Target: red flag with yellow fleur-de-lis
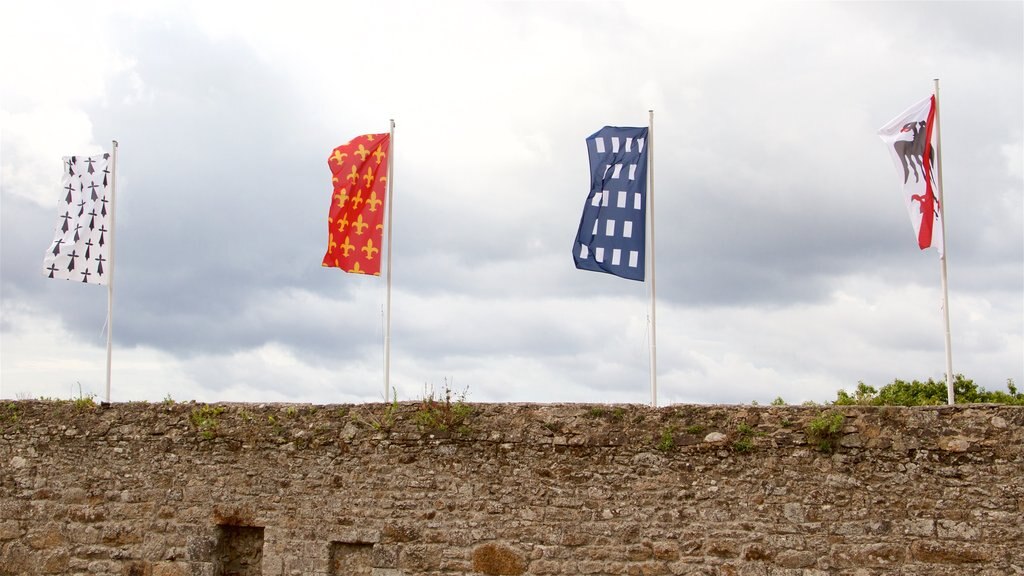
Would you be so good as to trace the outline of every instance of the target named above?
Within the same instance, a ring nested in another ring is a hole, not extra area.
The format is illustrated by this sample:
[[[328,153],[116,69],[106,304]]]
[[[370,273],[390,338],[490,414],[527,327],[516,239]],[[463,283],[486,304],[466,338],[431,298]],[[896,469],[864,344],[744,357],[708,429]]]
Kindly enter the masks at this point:
[[[329,234],[328,247],[322,263],[322,267],[337,267],[347,272],[380,276],[381,267],[381,254],[388,172],[389,133],[361,135],[334,149],[328,159],[328,165],[332,173],[333,191],[328,222]]]

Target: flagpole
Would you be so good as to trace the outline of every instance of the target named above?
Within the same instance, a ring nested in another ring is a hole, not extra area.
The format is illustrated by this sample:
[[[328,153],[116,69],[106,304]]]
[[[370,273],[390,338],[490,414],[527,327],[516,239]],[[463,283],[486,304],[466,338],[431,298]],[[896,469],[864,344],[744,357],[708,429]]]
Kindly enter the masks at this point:
[[[648,152],[648,207],[650,231],[650,271],[651,287],[650,306],[651,312],[650,316],[651,342],[650,351],[651,407],[657,407],[657,376],[656,335],[656,292],[655,269],[655,225],[654,202],[654,154],[653,150],[654,114],[653,109],[649,109]]]
[[[393,171],[393,160],[395,148],[394,137],[395,121],[390,118],[390,132],[388,160],[388,173],[387,212],[387,257],[386,296],[386,319],[384,337],[385,341],[384,362],[384,402],[388,403],[390,386],[389,382],[390,372],[390,346],[391,342],[390,333],[391,305],[392,279],[392,211],[394,202],[393,191],[394,178]]]
[[[110,255],[108,273],[108,284],[107,336],[105,401],[108,405],[111,401],[111,374],[112,352],[112,321],[114,276],[116,268],[115,259],[115,247],[116,225],[115,220],[117,197],[116,189],[117,175],[117,154],[118,142],[113,139],[112,144],[111,191],[110,238]]]
[[[946,218],[944,196],[944,186],[942,176],[941,141],[939,99],[939,79],[935,77],[934,82],[935,112],[936,151],[938,179],[938,206],[943,243],[940,260],[941,272],[941,284],[943,296],[943,309],[945,336],[946,374],[947,396],[949,405],[955,404],[955,393],[953,381],[951,350],[951,335],[949,313],[949,306],[947,272],[947,248],[945,224]]]

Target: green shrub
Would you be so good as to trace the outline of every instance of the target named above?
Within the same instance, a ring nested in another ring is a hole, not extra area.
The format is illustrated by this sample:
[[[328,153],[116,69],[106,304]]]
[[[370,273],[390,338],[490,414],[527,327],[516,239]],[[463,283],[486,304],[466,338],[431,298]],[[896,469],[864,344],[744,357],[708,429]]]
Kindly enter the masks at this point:
[[[945,381],[936,381],[932,379],[925,381],[905,381],[897,379],[878,389],[860,382],[852,394],[839,389],[834,405],[907,406],[940,405],[948,403],[947,387]],[[986,390],[958,373],[953,380],[954,396],[956,404],[985,403],[1024,405],[1024,394],[1018,392],[1012,379],[1007,380],[1007,392]]]
[[[810,421],[806,429],[807,438],[809,443],[814,445],[817,450],[823,452],[831,454],[838,449],[846,416],[837,411],[825,411]]]

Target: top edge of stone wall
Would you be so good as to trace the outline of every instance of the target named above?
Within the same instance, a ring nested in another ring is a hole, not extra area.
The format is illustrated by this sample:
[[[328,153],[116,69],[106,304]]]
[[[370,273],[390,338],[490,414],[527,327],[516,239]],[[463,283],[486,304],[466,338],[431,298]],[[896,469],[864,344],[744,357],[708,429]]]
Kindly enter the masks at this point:
[[[796,450],[821,451],[808,437],[808,427],[824,414],[842,413],[842,431],[837,434],[836,453],[933,451],[1016,461],[1024,457],[1024,406],[973,404],[911,407],[806,405],[778,406],[678,404],[655,408],[637,404],[560,403],[474,403],[428,406],[421,401],[357,404],[134,402],[97,405],[86,402],[51,400],[0,401],[0,452],[4,445],[39,444],[111,443],[165,441],[194,443],[196,448],[209,450],[278,447],[288,450],[329,449],[387,445],[426,446],[447,443],[551,447],[558,449],[624,448],[668,456],[705,451],[727,454],[775,453]]]

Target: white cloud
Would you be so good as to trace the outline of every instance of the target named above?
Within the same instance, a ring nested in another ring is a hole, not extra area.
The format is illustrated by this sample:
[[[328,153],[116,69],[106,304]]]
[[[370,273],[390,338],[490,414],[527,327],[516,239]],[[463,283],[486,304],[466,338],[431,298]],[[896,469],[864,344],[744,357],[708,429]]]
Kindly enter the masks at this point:
[[[990,388],[1022,375],[1024,265],[1021,138],[1021,57],[1020,5],[942,3],[918,22],[908,7],[874,3],[718,4],[634,3],[192,3],[17,4],[0,25],[0,157],[3,209],[3,388],[0,395],[73,395],[77,380],[94,392],[102,382],[103,344],[84,295],[50,285],[33,267],[37,230],[50,224],[59,156],[107,148],[109,136],[127,135],[122,154],[114,399],[376,401],[382,397],[381,281],[320,269],[329,148],[361,132],[387,130],[387,118],[396,118],[395,274],[392,381],[402,399],[418,398],[424,383],[469,388],[470,400],[648,402],[647,286],[571,268],[569,249],[588,181],[583,138],[604,124],[643,125],[655,108],[659,306],[659,386],[661,402],[830,401],[837,388],[943,375],[937,260],[914,248],[891,164],[874,133],[878,126],[929,91],[934,74],[943,77],[942,118],[954,368]]]

